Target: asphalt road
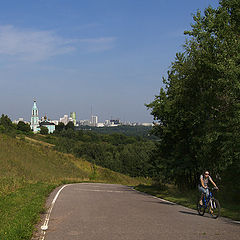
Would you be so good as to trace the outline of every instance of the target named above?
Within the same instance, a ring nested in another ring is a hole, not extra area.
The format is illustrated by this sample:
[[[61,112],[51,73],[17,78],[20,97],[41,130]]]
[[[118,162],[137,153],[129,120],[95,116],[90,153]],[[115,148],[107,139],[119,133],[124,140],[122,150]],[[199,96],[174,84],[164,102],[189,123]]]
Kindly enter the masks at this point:
[[[70,185],[64,188],[60,194],[55,204],[50,217],[49,227],[44,236],[45,240],[140,240],[187,240],[191,239],[226,240],[240,240],[240,224],[234,223],[227,219],[221,218],[216,220],[211,218],[207,213],[204,217],[199,216],[196,211],[174,204],[153,197],[133,190],[129,187],[119,185],[82,183]]]

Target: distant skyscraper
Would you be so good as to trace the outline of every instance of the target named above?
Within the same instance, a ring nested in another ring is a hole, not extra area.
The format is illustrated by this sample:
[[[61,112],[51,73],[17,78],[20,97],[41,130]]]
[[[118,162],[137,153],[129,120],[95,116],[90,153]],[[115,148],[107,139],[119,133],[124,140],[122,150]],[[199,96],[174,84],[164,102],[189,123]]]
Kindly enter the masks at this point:
[[[91,118],[91,122],[92,126],[97,126],[98,120],[98,116],[92,116]]]
[[[38,110],[35,99],[34,101],[34,104],[32,108],[32,113],[31,122],[31,126],[30,124],[32,131],[33,129],[34,134],[35,133],[39,131],[39,123]]]
[[[69,121],[68,115],[64,115],[64,117],[62,118],[60,118],[60,122],[65,123],[63,124],[67,125]]]
[[[71,112],[70,115],[70,119],[71,117],[74,124],[75,127],[76,125],[76,112]]]

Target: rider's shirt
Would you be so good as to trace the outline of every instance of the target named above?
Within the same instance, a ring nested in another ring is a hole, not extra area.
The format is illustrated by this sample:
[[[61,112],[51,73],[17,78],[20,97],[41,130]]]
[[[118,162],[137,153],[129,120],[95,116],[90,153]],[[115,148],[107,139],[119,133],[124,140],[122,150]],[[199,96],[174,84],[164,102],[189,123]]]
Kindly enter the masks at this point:
[[[201,175],[200,178],[200,183],[202,178],[203,179],[204,185],[204,186],[208,186],[208,181],[213,179],[209,176],[206,178],[205,179],[203,175]],[[200,185],[201,187],[201,184]]]

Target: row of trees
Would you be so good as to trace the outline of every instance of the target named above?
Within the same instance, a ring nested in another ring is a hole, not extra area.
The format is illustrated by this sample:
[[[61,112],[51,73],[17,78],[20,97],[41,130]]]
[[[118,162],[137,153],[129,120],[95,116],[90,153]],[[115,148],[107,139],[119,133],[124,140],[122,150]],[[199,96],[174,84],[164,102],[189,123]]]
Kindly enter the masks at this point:
[[[12,134],[14,135],[18,133],[16,132],[23,133],[28,133],[28,134],[32,133],[32,132],[31,128],[29,124],[22,122],[24,121],[19,121],[18,124],[16,124],[12,123],[11,119],[6,115],[2,114],[0,118],[0,133],[5,133]]]
[[[127,136],[126,135],[117,133],[113,134],[100,134],[93,131],[79,130],[74,132],[71,128],[66,130],[57,131],[52,135],[42,138],[41,139],[55,145],[55,149],[62,152],[72,153],[77,157],[81,157],[94,164],[135,177],[143,176],[144,177],[149,177],[153,171],[151,165],[153,149],[155,148],[155,142],[139,137]]]
[[[0,133],[6,133],[14,135],[18,133],[28,134],[32,134],[33,133],[31,128],[29,124],[22,121],[20,121],[16,124],[12,123],[11,119],[6,115],[2,114],[2,115],[0,118]],[[48,128],[43,126],[41,126],[40,130],[40,134],[46,135],[47,133],[48,135]]]
[[[31,132],[31,129],[29,124],[25,124],[24,122],[20,121],[16,124],[12,123],[11,119],[6,115],[2,114],[0,118],[0,133],[3,133],[16,134],[17,130],[18,131],[22,132],[27,133]]]
[[[149,134],[149,133],[152,128],[152,126],[144,126],[138,125],[134,126],[120,125],[119,126],[113,127],[102,127],[84,126],[80,126],[76,128],[79,130],[84,130],[88,129],[95,132],[102,134],[108,134],[121,133],[128,136],[138,136],[150,139],[156,139],[154,136]]]
[[[195,15],[191,30],[185,32],[188,37],[184,46],[184,52],[178,53],[168,73],[168,77],[163,79],[165,86],[153,102],[146,106],[152,110],[152,115],[160,124],[154,128],[154,132],[160,139],[154,161],[157,176],[163,180],[173,180],[180,187],[195,187],[199,180],[199,176],[205,169],[209,169],[213,175],[222,177],[227,182],[238,183],[240,172],[240,117],[240,0],[222,0],[217,10],[210,7],[206,9],[203,15],[199,12]],[[239,184],[232,187],[228,184],[228,188],[235,192],[237,197],[239,190]]]

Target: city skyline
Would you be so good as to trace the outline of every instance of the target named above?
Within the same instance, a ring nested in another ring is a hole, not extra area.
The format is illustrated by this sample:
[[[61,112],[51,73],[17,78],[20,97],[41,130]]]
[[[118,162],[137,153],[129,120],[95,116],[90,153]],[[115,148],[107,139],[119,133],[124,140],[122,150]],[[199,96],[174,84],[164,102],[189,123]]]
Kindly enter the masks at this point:
[[[98,117],[100,116],[104,116],[104,114],[96,114],[92,109],[92,104],[91,107],[89,111],[89,114],[79,115],[78,112],[74,111],[74,109],[70,110],[67,112],[63,112],[59,115],[53,112],[47,113],[47,112],[43,110],[40,114],[40,115],[42,118],[46,116],[49,119],[54,120],[59,119],[65,115],[71,116],[71,112],[75,112],[77,121],[84,120],[92,120],[90,119],[94,116],[97,116],[101,121],[108,120],[117,119],[123,121],[121,122],[126,122],[131,121],[131,120],[117,116],[110,114],[109,116],[103,117]],[[19,113],[14,114],[15,116],[15,118],[10,115],[8,115],[12,120],[16,120],[20,118],[23,118],[24,120],[29,122],[31,117],[31,114],[29,110],[27,115],[26,113],[24,117],[23,114]],[[142,122],[138,120],[134,121],[131,122]],[[153,117],[152,119],[151,123],[153,121]],[[81,117],[81,116],[85,116],[86,117]],[[4,114],[6,113],[2,113],[0,114]],[[34,99],[36,99],[35,97]],[[97,110],[96,112],[98,112]]]
[[[184,31],[190,29],[190,25],[193,21],[192,16],[198,9],[203,10],[211,4],[215,8],[218,4],[218,0],[186,1],[131,0],[115,1],[106,0],[74,1],[53,0],[49,1],[45,0],[35,1],[24,0],[20,2],[16,0],[2,2],[0,10],[0,82],[1,86],[0,103],[0,113],[7,114],[12,120],[21,117],[25,119],[30,119],[29,111],[34,97],[38,100],[39,110],[53,119],[75,110],[78,119],[88,119],[91,114],[91,106],[93,106],[93,114],[99,116],[99,119],[119,118],[124,121],[141,122],[152,122],[153,118],[144,104],[152,101],[162,85],[162,77],[165,76],[177,52],[181,51],[185,40]]]
[[[132,122],[127,120],[125,121],[119,118],[115,118],[111,116],[111,118],[105,119],[101,119],[101,121],[99,121],[99,119],[98,115],[94,115],[92,112],[92,105],[91,108],[91,114],[88,119],[83,119],[77,118],[77,116],[76,112],[64,113],[64,115],[63,116],[59,116],[56,118],[50,118],[47,114],[43,112],[43,113],[39,112],[39,107],[38,109],[36,98],[34,98],[33,103],[33,107],[31,112],[31,116],[30,120],[27,118],[22,117],[22,116],[15,119],[12,119],[13,122],[17,124],[20,121],[31,124],[32,125],[34,124],[33,122],[35,121],[35,125],[38,125],[38,123],[42,122],[47,120],[57,125],[61,122],[65,124],[65,125],[70,121],[72,121],[76,126],[81,125],[81,122],[88,122],[88,124],[83,124],[83,125],[87,125],[98,126],[99,123],[101,127],[102,126],[113,125],[109,123],[112,122],[114,123],[115,126],[115,122],[118,122],[118,124],[139,124],[144,123],[139,121]],[[34,111],[36,112],[35,114],[37,115],[37,119],[33,120]]]

